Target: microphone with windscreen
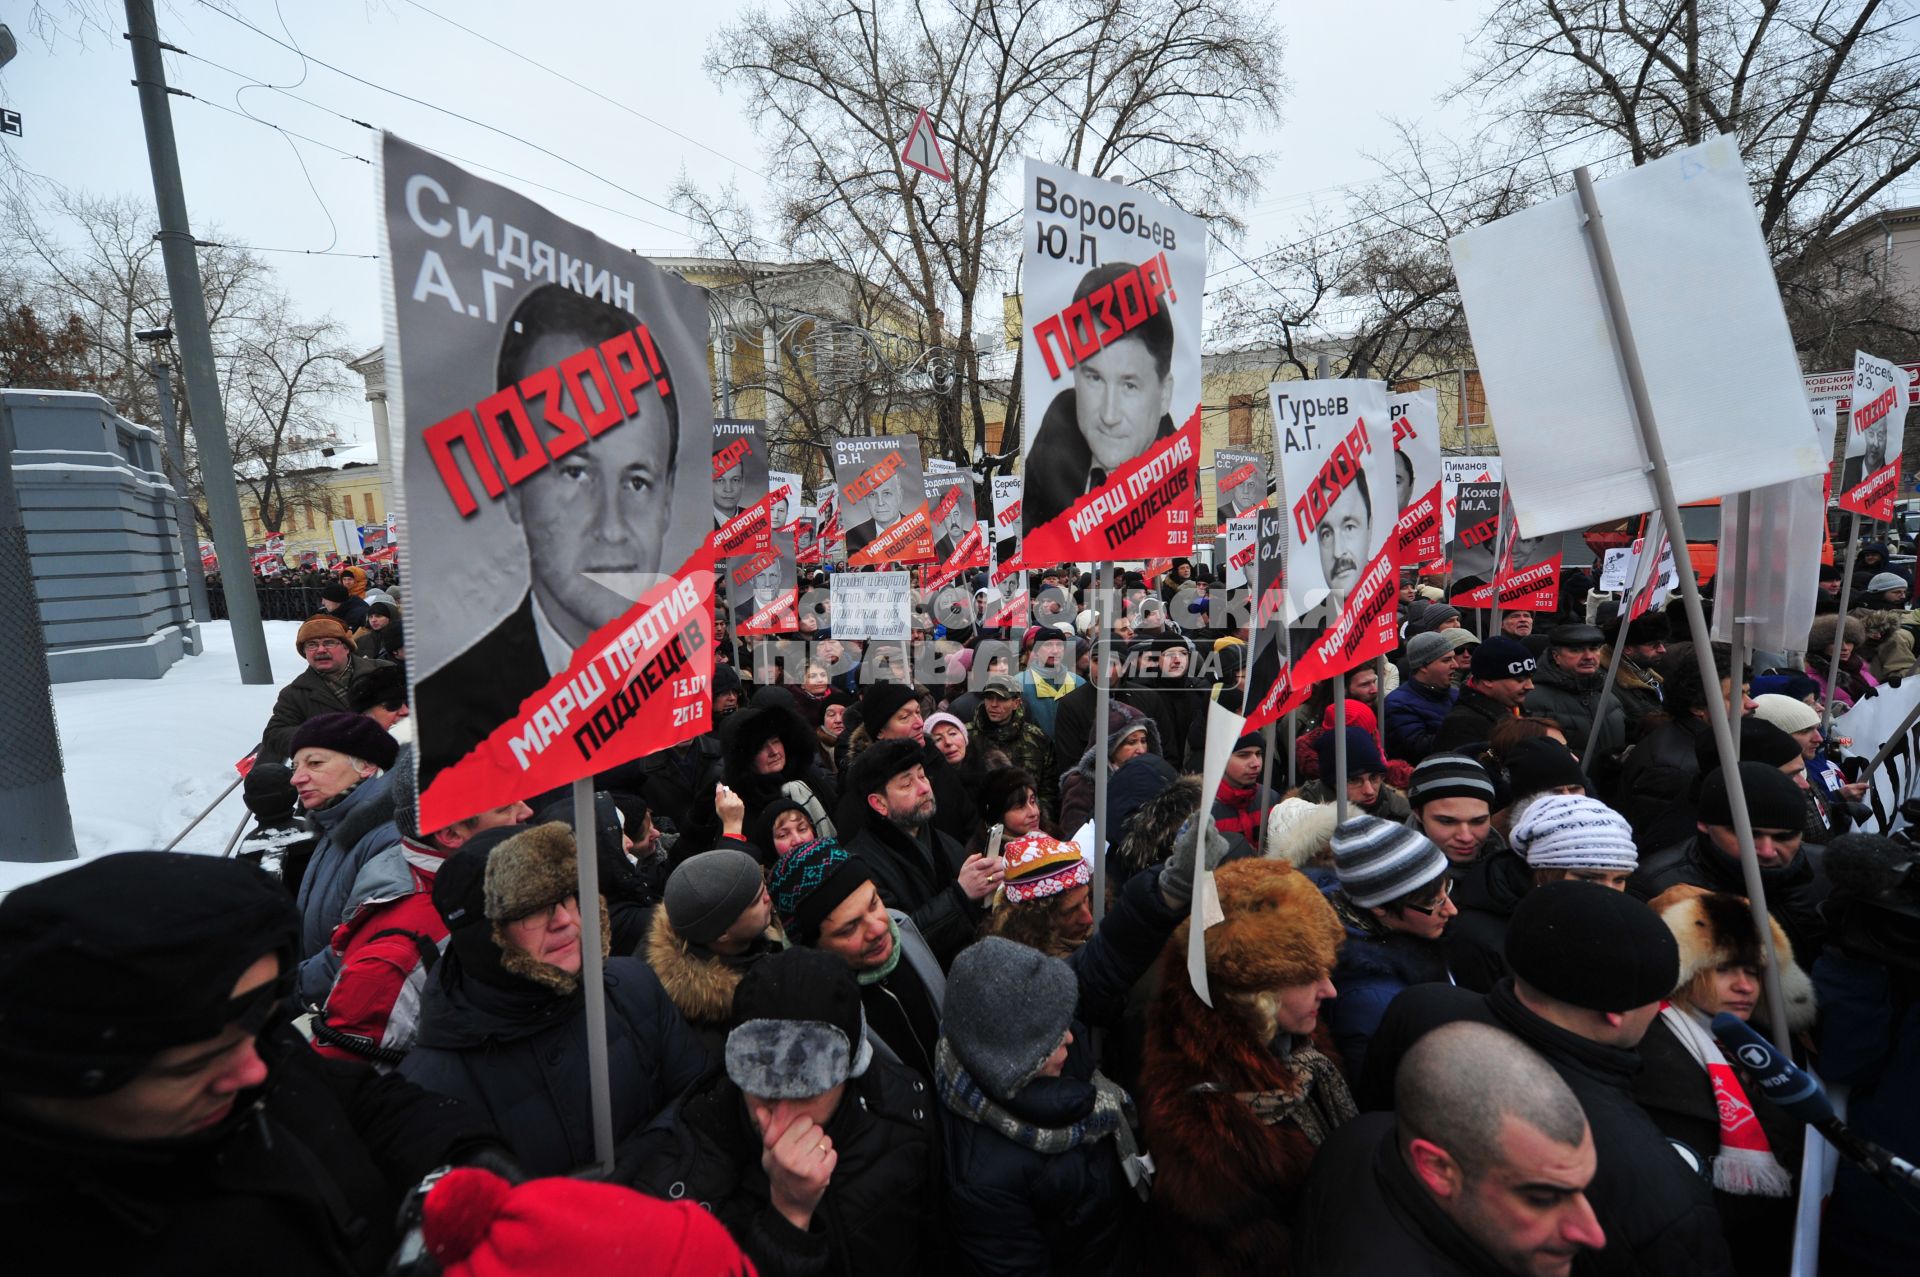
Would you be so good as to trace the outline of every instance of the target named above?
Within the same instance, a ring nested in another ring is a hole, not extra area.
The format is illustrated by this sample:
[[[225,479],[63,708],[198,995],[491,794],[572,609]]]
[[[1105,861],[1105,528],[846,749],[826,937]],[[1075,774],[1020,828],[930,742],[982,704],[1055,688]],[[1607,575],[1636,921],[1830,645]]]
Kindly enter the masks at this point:
[[[1745,1022],[1724,1011],[1713,1018],[1711,1031],[1723,1046],[1754,1074],[1759,1090],[1780,1110],[1814,1128],[1842,1155],[1889,1186],[1920,1188],[1920,1168],[1857,1135],[1838,1118],[1819,1082]]]

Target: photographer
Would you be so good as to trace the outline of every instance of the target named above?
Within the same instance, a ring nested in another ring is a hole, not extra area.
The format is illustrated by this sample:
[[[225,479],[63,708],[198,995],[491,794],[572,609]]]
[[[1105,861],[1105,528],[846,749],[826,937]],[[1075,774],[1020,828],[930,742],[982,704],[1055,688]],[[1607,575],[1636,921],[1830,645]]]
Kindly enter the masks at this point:
[[[1920,876],[1914,873],[1915,847],[1900,839],[1854,833],[1837,839],[1826,849],[1825,867],[1833,889],[1823,908],[1829,931],[1826,947],[1811,971],[1822,1015],[1818,1034],[1820,1069],[1827,1084],[1849,1086],[1847,1122],[1859,1135],[1908,1160],[1920,1157],[1920,1107],[1913,1102],[1915,1085],[1920,1084]],[[1823,1270],[1872,1277],[1912,1272],[1913,1256],[1920,1255],[1920,1216],[1911,1200],[1897,1200],[1895,1192],[1843,1160],[1821,1230]]]

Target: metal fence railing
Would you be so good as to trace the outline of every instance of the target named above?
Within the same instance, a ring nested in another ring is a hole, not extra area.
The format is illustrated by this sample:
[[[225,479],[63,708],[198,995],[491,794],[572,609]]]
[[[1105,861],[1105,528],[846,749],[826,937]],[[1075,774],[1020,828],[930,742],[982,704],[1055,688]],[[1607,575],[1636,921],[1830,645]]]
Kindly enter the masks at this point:
[[[255,586],[262,619],[303,621],[324,610],[321,605],[321,586]],[[209,607],[214,620],[223,620],[229,618],[224,585],[208,583]]]

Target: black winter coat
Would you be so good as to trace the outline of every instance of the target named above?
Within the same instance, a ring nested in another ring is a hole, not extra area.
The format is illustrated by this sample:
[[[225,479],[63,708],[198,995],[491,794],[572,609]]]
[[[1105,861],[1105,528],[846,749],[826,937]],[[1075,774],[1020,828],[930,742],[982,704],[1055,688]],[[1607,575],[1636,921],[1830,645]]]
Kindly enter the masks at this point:
[[[1600,761],[1618,754],[1627,744],[1627,717],[1618,699],[1610,690],[1603,697],[1604,672],[1585,678],[1561,670],[1548,659],[1535,673],[1535,687],[1526,696],[1523,708],[1527,714],[1550,717],[1559,723],[1573,748],[1585,752],[1597,714],[1602,723],[1593,758],[1586,760],[1589,776]]]
[[[464,972],[457,954],[450,951],[436,964],[423,993],[417,1042],[400,1068],[404,1076],[435,1092],[468,1101],[490,1115],[512,1153],[535,1176],[564,1175],[594,1162],[584,998],[580,990],[566,996],[524,980],[511,987],[477,980]],[[616,1159],[625,1165],[625,1146],[710,1066],[704,1050],[647,965],[634,958],[611,958],[604,967]]]
[[[394,1077],[319,1057],[289,1025],[267,1029],[258,1042],[271,1071],[266,1085],[242,1095],[232,1116],[206,1137],[149,1145],[96,1141],[7,1114],[0,1116],[0,1144],[9,1151],[0,1168],[0,1226],[7,1238],[9,1267],[18,1272],[180,1274],[268,1272],[289,1277],[332,1277],[383,1273],[398,1239],[393,1224],[404,1196],[426,1172],[497,1140],[481,1113]]]
[[[1059,700],[1053,737],[1055,759],[1062,763],[1081,759],[1095,742],[1097,730],[1097,687],[1088,680]],[[1110,701],[1131,706],[1152,720],[1162,736],[1154,751],[1166,755],[1165,735],[1172,720],[1160,693],[1149,688],[1122,683],[1114,686],[1110,693]]]
[[[1662,1018],[1656,1018],[1638,1049],[1643,1065],[1633,1082],[1633,1097],[1670,1141],[1688,1148],[1704,1166],[1717,1154],[1720,1137],[1719,1111],[1713,1085],[1706,1071],[1694,1060]],[[1714,1190],[1725,1237],[1741,1277],[1771,1277],[1789,1272],[1795,1224],[1791,1199],[1733,1194]],[[1798,1179],[1806,1129],[1767,1100],[1749,1071],[1729,1052],[1728,1057],[1776,1159]]]
[[[1293,1235],[1292,1277],[1379,1277],[1390,1274],[1426,1277],[1507,1277],[1508,1273],[1443,1213],[1409,1170],[1399,1152],[1395,1121],[1391,1113],[1365,1113],[1337,1129],[1318,1151],[1303,1188]]]
[[[771,1204],[769,1179],[762,1165],[763,1144],[742,1095],[723,1070],[715,1070],[646,1130],[636,1145],[633,1184],[657,1198],[698,1201],[725,1225],[763,1277],[940,1272],[940,1146],[932,1085],[901,1066],[876,1056],[861,1077],[849,1080],[841,1105],[823,1127],[839,1159],[808,1231],[796,1230]]]
[[[1462,689],[1458,699],[1442,721],[1430,747],[1428,756],[1459,751],[1466,747],[1481,744],[1489,740],[1494,725],[1515,716],[1512,711],[1492,700],[1470,685]]]
[[[981,1277],[1093,1277],[1116,1270],[1125,1221],[1145,1209],[1127,1182],[1113,1136],[1087,1141],[1060,1153],[1042,1153],[942,1105],[941,1113],[946,1155],[948,1213],[957,1246],[970,1272]],[[1090,1054],[1080,1070],[1070,1064],[1061,1077],[1035,1079],[1003,1104],[1015,1118],[1039,1128],[1065,1129],[1092,1116],[1096,1099]],[[1081,1052],[1082,1035],[1077,1024],[1071,1055]]]
[[[1488,993],[1508,972],[1503,946],[1513,909],[1533,884],[1531,870],[1522,856],[1505,848],[1485,854],[1472,863],[1454,890],[1452,898],[1460,913],[1446,927],[1442,940],[1454,982],[1480,993]]]
[[[873,816],[844,846],[867,867],[885,905],[909,915],[944,969],[976,935],[982,905],[967,898],[958,884],[957,874],[965,855],[961,847],[935,827],[928,827],[929,845],[918,842],[886,820]]]
[[[1634,1051],[1594,1043],[1549,1023],[1521,1005],[1508,978],[1486,996],[1444,985],[1416,986],[1397,998],[1375,1035],[1356,1100],[1368,1110],[1391,1106],[1393,1072],[1417,1038],[1442,1024],[1465,1020],[1491,1024],[1514,1034],[1553,1065],[1581,1103],[1592,1132],[1599,1167],[1586,1193],[1609,1242],[1604,1251],[1583,1253],[1573,1265],[1576,1277],[1622,1274],[1637,1277],[1732,1277],[1734,1273],[1708,1180],[1685,1164],[1632,1095],[1632,1084],[1641,1062]]]
[[[1795,960],[1804,970],[1817,958],[1823,948],[1828,927],[1819,910],[1830,889],[1819,863],[1821,849],[1804,846],[1785,867],[1760,870],[1769,915],[1781,925],[1793,947]],[[1746,896],[1746,886],[1739,862],[1720,853],[1699,833],[1642,860],[1628,884],[1629,893],[1649,901],[1671,886],[1682,884],[1698,885],[1711,891]]]
[[[1626,756],[1617,789],[1619,811],[1629,821],[1642,856],[1693,833],[1693,790],[1699,774],[1697,743],[1710,729],[1704,719],[1690,717],[1667,722],[1646,735]]]
[[[718,736],[710,732],[694,738],[683,748],[678,746],[651,754],[643,761],[641,793],[656,821],[670,822],[675,832],[684,832],[704,812],[707,819],[713,818],[713,781],[719,778],[723,750]]]

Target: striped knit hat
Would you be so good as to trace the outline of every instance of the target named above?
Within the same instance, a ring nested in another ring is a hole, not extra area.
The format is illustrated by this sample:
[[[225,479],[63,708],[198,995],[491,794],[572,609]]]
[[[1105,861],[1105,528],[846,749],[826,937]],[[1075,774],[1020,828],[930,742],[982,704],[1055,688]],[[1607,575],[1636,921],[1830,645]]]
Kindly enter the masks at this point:
[[[1511,844],[1534,869],[1584,869],[1631,872],[1638,868],[1637,850],[1628,821],[1600,800],[1580,795],[1544,794],[1530,803],[1511,833]]]
[[[1458,797],[1478,798],[1486,801],[1492,808],[1495,800],[1495,786],[1486,769],[1473,759],[1461,755],[1439,754],[1424,759],[1412,772],[1407,792],[1409,802],[1416,810],[1435,799]]]
[[[1369,908],[1387,903],[1434,882],[1447,872],[1448,861],[1437,845],[1415,829],[1379,818],[1358,814],[1342,824],[1333,832],[1332,847],[1335,869],[1342,890],[1358,907]]]

